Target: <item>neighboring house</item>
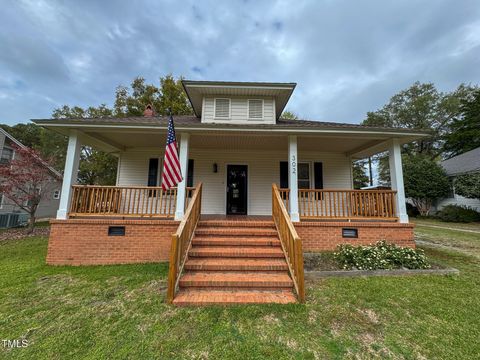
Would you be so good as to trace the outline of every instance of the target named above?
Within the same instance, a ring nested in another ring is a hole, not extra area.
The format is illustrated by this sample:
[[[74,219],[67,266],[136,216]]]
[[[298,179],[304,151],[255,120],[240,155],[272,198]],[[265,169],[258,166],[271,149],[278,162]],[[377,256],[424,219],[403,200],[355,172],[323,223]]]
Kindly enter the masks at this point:
[[[54,218],[59,205],[62,182],[62,175],[57,171],[51,167],[46,165],[52,173],[52,186],[49,186],[48,194],[45,195],[38,207],[36,214],[36,219]],[[6,131],[0,128],[0,164],[8,163],[15,158],[16,154],[14,149],[14,145],[25,148],[25,146]],[[4,214],[3,221],[0,221],[0,226],[6,226],[6,214],[25,214],[24,210],[0,193],[0,215]]]
[[[301,301],[303,292],[303,251],[333,250],[339,243],[368,244],[382,239],[404,246],[414,247],[413,230],[406,213],[401,158],[401,145],[426,136],[422,132],[393,128],[379,128],[340,123],[282,119],[281,115],[296,86],[292,83],[186,81],[182,83],[195,114],[191,116],[174,116],[182,172],[186,179],[173,191],[161,191],[160,183],[168,119],[146,111],[143,117],[32,120],[37,124],[69,136],[69,140],[60,207],[52,224],[47,262],[51,264],[109,264],[170,260],[169,299],[179,304],[198,303],[197,289],[221,289],[201,299],[205,302],[287,302],[293,299],[285,294],[278,297],[268,292],[274,288],[291,292],[292,280]],[[75,186],[81,144],[92,146],[118,156],[117,186]],[[389,152],[392,190],[353,190],[352,161],[385,151]],[[258,295],[243,291],[266,286],[268,290]],[[222,292],[233,288],[237,298]],[[188,250],[188,260],[181,272]]]
[[[468,173],[480,172],[480,147],[443,161],[441,164],[449,177],[453,180],[456,176]],[[466,198],[455,193],[455,187],[453,186],[449,197],[437,200],[434,211],[440,211],[444,206],[454,204],[452,205],[457,205],[469,207],[475,209],[480,212],[480,199],[472,199]]]

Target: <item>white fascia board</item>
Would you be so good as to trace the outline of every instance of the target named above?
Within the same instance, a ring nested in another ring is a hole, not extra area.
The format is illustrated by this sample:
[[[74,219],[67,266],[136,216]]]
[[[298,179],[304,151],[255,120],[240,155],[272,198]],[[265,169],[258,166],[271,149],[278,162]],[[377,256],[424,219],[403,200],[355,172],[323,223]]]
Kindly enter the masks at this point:
[[[358,134],[381,135],[388,135],[394,137],[424,137],[429,136],[429,134],[421,133],[412,133],[381,131],[362,130],[328,129],[309,129],[287,128],[242,128],[198,127],[183,127],[177,125],[175,129],[185,131],[197,131],[201,132],[210,131],[241,132],[263,132],[270,133],[272,132],[293,134],[314,134],[318,133],[327,134]],[[89,124],[41,124],[41,126],[50,127],[99,128],[124,129],[158,130],[166,131],[167,127],[133,125],[105,125],[97,124],[93,125]]]

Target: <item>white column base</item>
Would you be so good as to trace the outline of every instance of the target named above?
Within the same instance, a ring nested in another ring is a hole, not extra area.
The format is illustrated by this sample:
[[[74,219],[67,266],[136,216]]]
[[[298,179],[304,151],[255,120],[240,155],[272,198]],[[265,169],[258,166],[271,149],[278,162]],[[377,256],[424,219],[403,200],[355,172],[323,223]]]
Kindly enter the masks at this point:
[[[399,217],[399,222],[402,223],[409,223],[409,218],[407,214],[400,214]]]
[[[66,210],[62,209],[59,209],[57,212],[56,219],[66,220],[68,218],[68,214]]]
[[[300,220],[299,213],[290,213],[290,217],[292,222],[299,222]]]
[[[176,221],[180,221],[183,220],[184,214],[184,212],[182,211],[177,211],[175,214],[174,220]]]

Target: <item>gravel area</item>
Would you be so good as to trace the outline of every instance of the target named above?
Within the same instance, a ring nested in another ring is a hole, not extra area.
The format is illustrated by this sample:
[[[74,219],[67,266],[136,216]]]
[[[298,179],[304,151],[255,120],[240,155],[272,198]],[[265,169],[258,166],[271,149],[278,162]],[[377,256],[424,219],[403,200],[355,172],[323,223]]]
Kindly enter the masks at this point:
[[[28,234],[26,228],[14,228],[2,230],[0,233],[0,242],[11,240],[16,240],[21,239],[26,237],[39,236],[49,236],[50,228],[46,226],[40,227],[35,227],[32,233]]]

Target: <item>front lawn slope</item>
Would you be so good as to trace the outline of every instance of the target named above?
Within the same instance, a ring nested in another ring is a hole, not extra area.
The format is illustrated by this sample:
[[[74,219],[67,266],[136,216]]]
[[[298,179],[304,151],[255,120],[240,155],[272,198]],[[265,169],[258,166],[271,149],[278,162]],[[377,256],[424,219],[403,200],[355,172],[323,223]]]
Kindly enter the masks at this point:
[[[138,358],[153,359],[259,359],[272,358],[279,359],[404,358],[409,359],[420,358],[463,359],[476,357],[480,351],[478,340],[480,336],[480,261],[464,255],[437,250],[428,250],[426,255],[462,271],[460,276],[427,276],[359,278],[331,278],[307,284],[307,303],[303,305],[285,305],[193,308],[175,308],[164,303],[168,266],[164,264],[80,267],[53,267],[45,265],[47,239],[42,237],[0,242],[0,339],[28,339],[29,347],[19,349],[5,349],[0,346],[0,358],[19,359],[107,358],[112,359]]]

